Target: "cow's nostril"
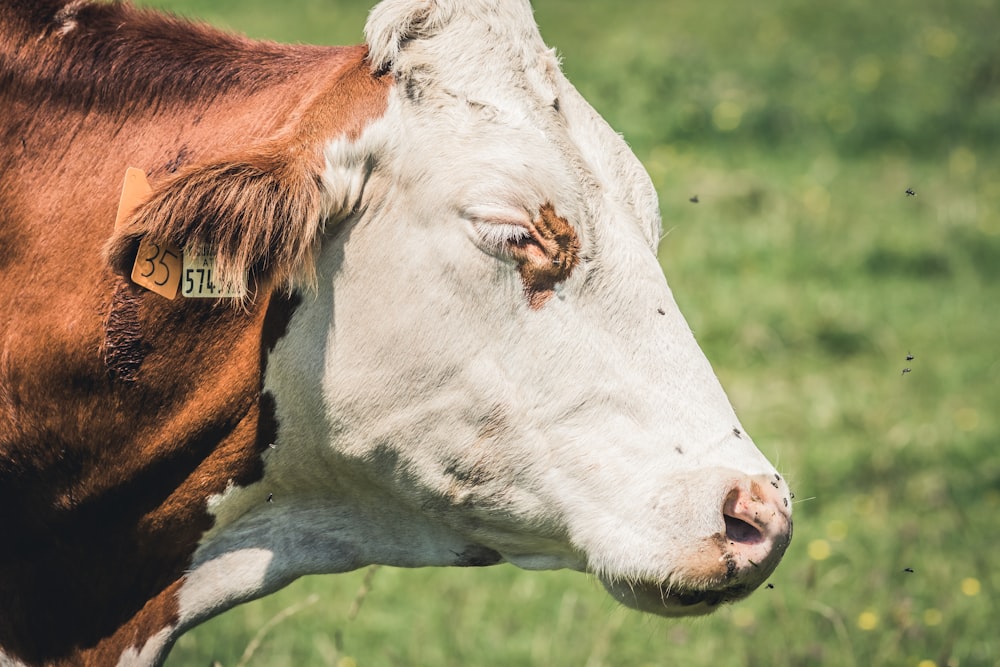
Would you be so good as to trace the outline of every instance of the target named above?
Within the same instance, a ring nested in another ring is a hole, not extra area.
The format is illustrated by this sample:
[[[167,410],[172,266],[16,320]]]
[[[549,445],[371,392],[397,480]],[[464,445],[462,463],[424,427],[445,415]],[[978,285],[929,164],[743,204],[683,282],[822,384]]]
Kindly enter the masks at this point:
[[[736,517],[724,513],[724,518],[726,529],[726,536],[730,541],[742,544],[758,544],[764,540],[763,534],[754,526]]]

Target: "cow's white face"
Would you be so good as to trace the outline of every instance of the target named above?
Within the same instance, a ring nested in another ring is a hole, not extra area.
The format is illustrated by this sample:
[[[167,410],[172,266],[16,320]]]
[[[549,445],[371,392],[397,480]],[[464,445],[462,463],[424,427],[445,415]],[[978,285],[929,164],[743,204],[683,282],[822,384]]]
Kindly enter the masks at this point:
[[[770,575],[791,537],[788,487],[747,436],[670,293],[655,256],[659,230],[656,196],[648,177],[622,140],[610,130],[560,73],[554,55],[543,46],[526,4],[500,10],[491,22],[470,19],[475,3],[432,3],[415,39],[398,51],[410,1],[377,8],[367,28],[374,62],[390,66],[397,77],[387,113],[356,142],[330,144],[328,181],[359,203],[358,213],[324,239],[317,295],[306,295],[268,365],[267,389],[277,397],[279,438],[253,502],[269,492],[286,511],[283,529],[310,533],[311,556],[286,557],[286,574],[349,569],[372,561],[407,566],[489,564],[503,559],[529,569],[566,567],[595,572],[620,602],[661,614],[693,614],[748,593]],[[544,242],[561,233],[558,253]]]

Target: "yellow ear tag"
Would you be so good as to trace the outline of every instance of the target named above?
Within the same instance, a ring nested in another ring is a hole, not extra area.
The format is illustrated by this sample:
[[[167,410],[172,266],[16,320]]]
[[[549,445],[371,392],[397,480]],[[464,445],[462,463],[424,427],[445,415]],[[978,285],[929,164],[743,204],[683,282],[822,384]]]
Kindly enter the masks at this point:
[[[169,299],[174,299],[177,294],[181,278],[181,251],[171,243],[156,243],[144,236],[140,242],[131,276],[133,282]],[[144,172],[139,169],[128,167],[125,176],[115,226],[116,230],[120,229],[136,207],[146,201],[152,193]]]
[[[143,237],[139,245],[135,263],[132,270],[131,279],[135,283],[169,299],[175,299],[180,284],[181,272],[181,251],[171,243],[160,244],[150,241],[148,237]]]
[[[136,208],[151,196],[152,190],[143,171],[137,168],[129,167],[126,171],[124,180],[117,214],[115,222],[115,231],[121,230],[127,219]]]

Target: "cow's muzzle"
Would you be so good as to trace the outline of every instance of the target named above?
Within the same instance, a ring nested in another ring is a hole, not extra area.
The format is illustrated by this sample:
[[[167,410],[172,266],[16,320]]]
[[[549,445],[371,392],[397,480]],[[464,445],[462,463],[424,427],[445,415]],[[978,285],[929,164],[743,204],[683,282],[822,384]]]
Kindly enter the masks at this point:
[[[669,575],[660,581],[604,579],[603,583],[610,594],[626,606],[663,616],[689,616],[711,613],[722,604],[746,597],[767,579],[780,561],[790,542],[792,533],[791,510],[791,495],[784,480],[776,474],[739,477],[732,482],[724,496],[721,509],[721,530],[703,540],[676,564]]]

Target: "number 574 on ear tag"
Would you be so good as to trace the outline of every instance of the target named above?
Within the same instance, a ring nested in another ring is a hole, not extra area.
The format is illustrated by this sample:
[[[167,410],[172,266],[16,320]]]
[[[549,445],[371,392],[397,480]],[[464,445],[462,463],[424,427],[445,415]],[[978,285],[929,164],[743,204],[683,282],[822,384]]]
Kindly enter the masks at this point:
[[[140,243],[131,276],[133,282],[172,300],[177,294],[181,277],[181,251],[171,243],[156,243],[144,237]],[[116,230],[122,227],[135,208],[150,197],[152,190],[142,170],[130,167],[126,171],[115,226]]]

